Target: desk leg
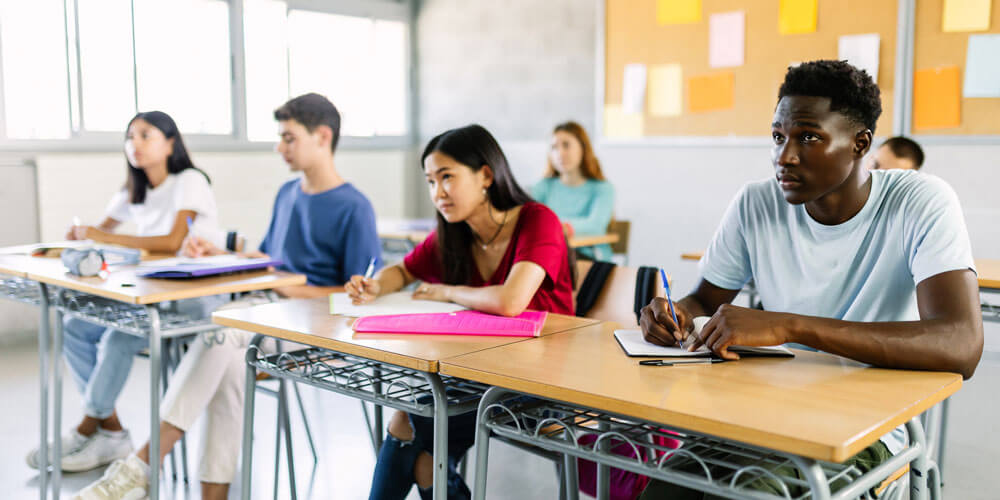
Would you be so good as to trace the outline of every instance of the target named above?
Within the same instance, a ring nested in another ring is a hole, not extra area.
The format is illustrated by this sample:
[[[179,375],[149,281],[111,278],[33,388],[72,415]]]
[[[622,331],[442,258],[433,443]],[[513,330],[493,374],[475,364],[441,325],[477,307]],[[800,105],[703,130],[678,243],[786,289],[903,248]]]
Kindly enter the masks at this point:
[[[149,346],[150,370],[150,443],[149,464],[150,468],[149,485],[149,500],[157,500],[159,495],[160,463],[160,437],[159,433],[160,393],[161,339],[159,313],[155,305],[151,305],[146,307],[150,318]]]
[[[610,467],[604,464],[598,463],[597,469],[596,490],[598,500],[608,500],[610,497]],[[610,452],[610,439],[605,439],[600,441],[599,448],[602,452],[606,453]],[[608,424],[601,420],[598,425],[599,432],[603,434],[609,430]]]
[[[433,474],[433,500],[447,500],[448,458],[448,424],[447,399],[444,386],[439,376],[433,373],[424,373],[425,377],[431,385],[434,404],[434,431],[433,454],[434,467]]]
[[[38,333],[40,398],[40,444],[38,460],[39,474],[39,491],[41,500],[46,500],[48,493],[48,472],[49,460],[47,431],[49,423],[48,410],[49,386],[50,375],[48,365],[50,354],[49,350],[50,318],[48,288],[44,283],[39,283],[39,299],[40,319]],[[56,436],[60,430],[56,429]],[[58,359],[58,352],[55,359]]]
[[[259,351],[259,345],[264,337],[257,333],[252,340],[246,354],[247,365],[246,370],[244,402],[241,475],[241,500],[251,500],[253,434],[256,375],[256,369],[251,363]]]
[[[61,479],[62,474],[61,467],[62,444],[61,439],[62,401],[62,355],[64,334],[63,329],[63,312],[58,308],[62,303],[62,291],[57,300],[52,350],[53,380],[53,431],[54,435],[53,444],[53,455],[55,462],[53,466],[51,482],[53,500],[60,499]]]
[[[380,452],[384,437],[383,410],[382,406],[373,403],[373,428],[371,429],[373,433],[373,441],[376,458]],[[373,378],[380,382],[375,382],[373,390],[376,394],[382,394],[381,371],[377,366],[373,370]]]
[[[945,463],[945,456],[946,450],[950,397],[943,400],[941,404],[940,417],[940,427],[938,437],[936,461],[938,469],[938,474],[940,485],[943,485],[943,475]]]
[[[801,470],[810,487],[811,497],[814,500],[830,500],[831,494],[826,476],[818,462],[812,459],[800,457],[791,457],[792,462]]]
[[[474,468],[475,479],[473,487],[473,500],[485,500],[486,493],[490,431],[485,424],[486,416],[490,406],[501,400],[509,392],[499,387],[491,387],[483,394],[478,407],[475,442],[476,454]]]
[[[916,459],[910,463],[910,496],[911,500],[925,500],[929,498],[928,483],[927,478],[930,471],[930,463],[924,430],[920,422],[919,418],[915,417],[905,424],[909,435],[910,446],[919,448],[920,452]]]

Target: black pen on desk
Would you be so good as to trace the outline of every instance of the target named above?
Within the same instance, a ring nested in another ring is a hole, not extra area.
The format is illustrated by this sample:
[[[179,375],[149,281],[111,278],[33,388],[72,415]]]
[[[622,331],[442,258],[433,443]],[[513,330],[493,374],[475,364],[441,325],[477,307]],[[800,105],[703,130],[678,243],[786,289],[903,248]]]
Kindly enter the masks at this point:
[[[723,362],[725,360],[712,358],[700,358],[698,359],[670,360],[657,359],[655,360],[643,360],[639,362],[640,365],[645,366],[668,366],[683,365],[706,364],[711,364]]]

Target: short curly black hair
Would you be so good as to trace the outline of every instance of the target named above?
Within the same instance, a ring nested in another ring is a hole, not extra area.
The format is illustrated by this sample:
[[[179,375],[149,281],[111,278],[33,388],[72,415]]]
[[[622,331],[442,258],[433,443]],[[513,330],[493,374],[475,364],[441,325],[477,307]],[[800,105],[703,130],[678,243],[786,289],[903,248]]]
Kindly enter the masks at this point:
[[[877,121],[882,111],[880,91],[877,85],[865,71],[857,68],[845,61],[827,60],[817,60],[790,67],[779,90],[778,100],[786,96],[809,96],[826,97],[831,99],[830,109],[841,113],[874,133]]]

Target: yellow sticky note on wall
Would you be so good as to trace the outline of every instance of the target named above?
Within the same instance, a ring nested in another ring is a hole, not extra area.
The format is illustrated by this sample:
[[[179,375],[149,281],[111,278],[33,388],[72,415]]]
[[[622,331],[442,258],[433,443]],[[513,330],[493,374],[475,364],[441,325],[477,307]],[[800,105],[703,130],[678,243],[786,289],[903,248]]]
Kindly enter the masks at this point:
[[[942,28],[944,32],[984,31],[989,29],[991,10],[991,0],[945,0],[943,7],[943,19]]]
[[[682,68],[680,64],[652,65],[649,70],[648,107],[649,113],[654,116],[678,116],[682,114],[683,89]]]
[[[643,136],[644,128],[644,115],[640,113],[625,113],[621,105],[606,105],[604,112],[604,135],[608,138],[639,138]]]
[[[960,72],[957,66],[944,67],[919,70],[914,73],[913,115],[914,129],[918,130],[959,127],[960,123],[961,95]]]
[[[658,25],[681,24],[687,24],[700,22],[702,18],[702,9],[701,0],[657,0],[656,7],[656,17]]]
[[[701,112],[731,109],[734,103],[734,74],[729,72],[716,74],[693,76],[688,80],[689,108],[691,112]]]
[[[817,23],[818,0],[780,0],[779,9],[779,33],[783,35],[794,34],[814,33],[816,31]]]

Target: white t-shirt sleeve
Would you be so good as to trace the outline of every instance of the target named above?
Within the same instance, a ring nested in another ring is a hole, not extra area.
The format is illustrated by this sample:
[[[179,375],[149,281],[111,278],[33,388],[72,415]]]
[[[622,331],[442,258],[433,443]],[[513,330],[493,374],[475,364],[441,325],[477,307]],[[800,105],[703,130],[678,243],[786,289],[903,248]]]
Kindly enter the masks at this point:
[[[175,199],[174,207],[177,211],[190,210],[195,212],[199,215],[212,217],[216,217],[216,203],[209,183],[202,173],[193,169],[188,169],[177,175],[175,190],[173,194]]]
[[[105,215],[119,222],[127,222],[130,220],[129,203],[128,193],[126,189],[122,189],[114,194],[105,208]]]
[[[975,271],[971,246],[962,210],[957,196],[951,187],[944,181],[936,177],[925,174],[919,174],[926,179],[911,194],[912,198],[906,204],[906,236],[904,244],[909,261],[909,266],[915,285],[927,278],[948,271],[970,269]]]
[[[742,221],[744,208],[748,191],[745,186],[736,196],[729,205],[711,242],[699,264],[700,271],[703,278],[709,282],[721,288],[732,290],[739,290],[751,279],[752,275],[749,254]]]

